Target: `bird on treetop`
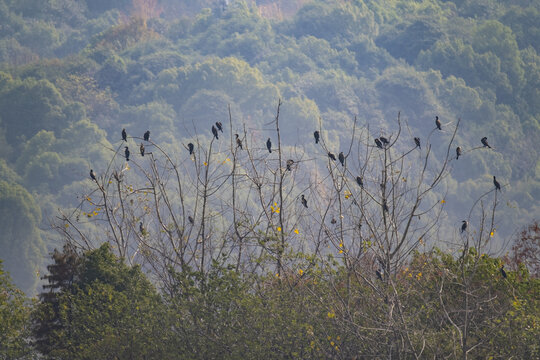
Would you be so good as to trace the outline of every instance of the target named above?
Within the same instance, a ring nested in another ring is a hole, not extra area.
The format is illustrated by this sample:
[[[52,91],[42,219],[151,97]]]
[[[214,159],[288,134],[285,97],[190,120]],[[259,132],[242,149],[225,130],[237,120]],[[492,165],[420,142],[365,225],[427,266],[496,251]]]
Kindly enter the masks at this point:
[[[385,144],[385,146],[389,144],[389,140],[385,137],[381,136],[379,139],[384,146]]]
[[[188,143],[187,148],[188,146],[189,154],[192,155],[194,150],[194,146],[193,143]]]
[[[286,165],[286,169],[287,171],[291,171],[292,167],[293,163],[294,165],[294,160],[290,159],[288,161],[287,159]]]
[[[318,144],[320,139],[320,135],[319,131],[315,131],[314,133],[315,143]]]
[[[145,152],[145,148],[142,142],[140,145],[140,152],[141,156],[145,157],[144,156]]]
[[[483,145],[483,147],[487,147],[491,149],[491,147],[488,143],[487,141],[487,137],[483,137],[481,140],[481,141]]]
[[[306,200],[303,194],[301,196],[301,201],[304,207],[307,208],[308,208],[307,202],[307,198]]]
[[[381,139],[375,138],[375,140],[374,140],[376,144],[377,147],[381,149],[383,149],[383,146],[381,141],[379,140]]]
[[[330,152],[328,152],[328,155],[331,160],[336,161],[336,158],[334,154]]]
[[[92,180],[97,181],[96,178],[95,174],[92,168],[90,171],[90,176]]]
[[[192,216],[188,216],[188,221],[192,224],[194,224],[194,220]]]
[[[461,229],[461,233],[462,233],[466,230],[468,226],[468,222],[465,220],[463,220],[462,223]]]
[[[493,176],[493,182],[497,191],[498,189],[500,192],[501,188],[500,183],[497,181],[495,176]]]
[[[420,139],[419,137],[415,137],[414,139],[416,146],[420,148],[421,149]]]
[[[130,152],[128,147],[126,145],[125,150],[125,155],[126,161],[129,161]]]
[[[123,129],[122,130],[122,140],[127,142],[127,133],[125,128]]]
[[[502,265],[500,269],[500,272],[503,277],[503,278],[507,278],[507,274],[505,270],[504,269],[504,265]]]
[[[462,150],[460,146],[459,145],[456,149],[456,160],[458,160],[462,153]]]
[[[340,152],[338,156],[338,158],[342,166],[344,166],[345,158],[343,152]]]
[[[242,142],[238,134],[235,134],[237,146],[238,147],[242,150],[243,149]]]
[[[223,130],[222,123],[218,121],[218,122],[215,123],[216,126],[218,130],[222,132],[223,134]]]
[[[438,116],[436,116],[436,120],[435,121],[437,129],[442,130],[441,123],[441,121],[440,121]]]
[[[148,142],[149,140],[150,135],[150,131],[148,129],[144,134],[143,136],[144,140]]]
[[[214,136],[216,139],[216,140],[220,139],[218,137],[218,131],[214,125],[212,127],[212,132]]]
[[[359,176],[357,176],[356,179],[357,184],[362,188],[364,187],[363,181],[361,177]]]
[[[271,147],[272,147],[271,139],[269,138],[268,137],[266,144],[267,150],[268,148],[269,153],[273,152],[272,151]]]

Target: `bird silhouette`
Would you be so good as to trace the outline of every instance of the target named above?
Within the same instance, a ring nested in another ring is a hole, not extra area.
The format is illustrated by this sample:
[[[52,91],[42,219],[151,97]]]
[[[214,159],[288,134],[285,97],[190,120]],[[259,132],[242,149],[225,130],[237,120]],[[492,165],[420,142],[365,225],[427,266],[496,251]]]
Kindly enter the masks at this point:
[[[482,143],[484,147],[487,147],[491,149],[491,146],[489,145],[487,141],[487,137],[483,137],[481,140]]]
[[[292,167],[292,166],[294,163],[295,162],[291,159],[289,159],[288,161],[287,159],[286,166],[286,170],[291,171]]]
[[[344,166],[345,158],[343,152],[340,152],[338,156],[338,158],[342,166]]]
[[[218,121],[218,122],[215,123],[216,126],[218,130],[222,132],[223,134],[223,130],[222,123]]]
[[[145,148],[143,144],[141,142],[140,147],[140,152],[141,156],[143,156],[144,158],[145,152]]]
[[[125,149],[125,153],[124,151],[125,155],[126,161],[129,161],[130,152],[128,147],[126,145]]]
[[[507,278],[507,274],[505,270],[504,269],[504,265],[502,265],[500,269],[500,272],[503,277],[503,278]]]
[[[97,181],[96,178],[95,174],[92,168],[90,171],[90,176],[93,181]]]
[[[362,188],[364,187],[363,181],[361,177],[359,176],[357,176],[356,179],[357,184]]]
[[[414,140],[417,147],[421,149],[420,139],[419,137],[415,137]]]
[[[238,134],[235,134],[237,146],[238,147],[241,149],[243,149],[242,143],[241,139],[240,139]]]
[[[388,145],[389,144],[389,140],[386,138],[382,136],[379,139],[384,146]]]
[[[382,204],[383,210],[383,211],[387,212],[389,211],[386,200],[387,199],[383,200],[383,206]]]
[[[462,153],[462,150],[460,146],[459,145],[456,149],[456,160],[458,160]]]
[[[187,147],[188,145],[189,154],[192,155],[194,150],[194,146],[193,143],[188,143]]]
[[[139,230],[141,234],[141,235],[145,235],[146,231],[144,227],[142,222],[140,222],[139,225]]]
[[[188,221],[192,224],[194,224],[194,220],[192,216],[188,216]]]
[[[493,182],[497,191],[498,189],[500,192],[501,188],[500,183],[497,181],[495,176],[493,176]]]
[[[375,271],[375,272],[378,279],[381,281],[383,280],[381,272],[378,270]]]
[[[314,133],[315,143],[317,144],[319,143],[320,135],[319,131],[315,131]]]
[[[330,152],[328,152],[328,155],[331,160],[336,161],[336,158],[334,154]]]
[[[468,226],[468,222],[465,220],[463,220],[462,223],[461,229],[461,233],[462,233],[466,230]]]
[[[271,139],[269,138],[268,137],[266,144],[267,150],[268,148],[269,153],[273,152],[272,151],[271,147],[272,147]]]
[[[214,125],[212,127],[212,132],[214,136],[216,139],[216,140],[220,139],[218,137],[218,131]]]
[[[441,123],[441,121],[440,121],[438,116],[436,116],[436,120],[435,121],[437,129],[442,130]]]
[[[122,140],[127,142],[127,133],[125,128],[123,129],[122,130]]]
[[[382,142],[381,143],[380,139],[377,138],[373,141],[375,141],[377,147],[381,149],[383,149]]]
[[[150,137],[150,132],[148,129],[144,134],[143,136],[144,140],[148,142]]]
[[[307,202],[307,198],[306,200],[303,194],[301,195],[301,199],[302,205],[306,208],[308,208]]]

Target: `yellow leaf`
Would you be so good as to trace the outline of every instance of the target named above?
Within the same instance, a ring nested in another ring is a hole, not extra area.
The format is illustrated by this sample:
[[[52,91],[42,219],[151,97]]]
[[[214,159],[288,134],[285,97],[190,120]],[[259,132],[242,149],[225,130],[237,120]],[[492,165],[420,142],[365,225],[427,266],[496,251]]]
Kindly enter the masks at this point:
[[[296,229],[293,231],[297,234],[299,234],[299,230],[297,229]]]
[[[209,164],[206,162],[204,162],[203,165],[206,166]]]
[[[331,319],[335,317],[335,313],[333,310],[327,313],[328,318],[330,318]],[[331,338],[329,335],[328,340],[332,339]]]
[[[299,275],[303,275],[303,270],[302,269],[298,269],[298,271]]]
[[[68,228],[69,226],[70,225],[66,223],[64,226],[66,227],[64,228]]]
[[[441,201],[442,204],[446,203],[446,202],[443,198]]]
[[[281,227],[277,227],[277,231],[279,232],[283,229]]]
[[[340,249],[339,252],[340,254],[343,253],[343,250]]]
[[[331,346],[334,346],[336,344],[332,341],[330,342]]]

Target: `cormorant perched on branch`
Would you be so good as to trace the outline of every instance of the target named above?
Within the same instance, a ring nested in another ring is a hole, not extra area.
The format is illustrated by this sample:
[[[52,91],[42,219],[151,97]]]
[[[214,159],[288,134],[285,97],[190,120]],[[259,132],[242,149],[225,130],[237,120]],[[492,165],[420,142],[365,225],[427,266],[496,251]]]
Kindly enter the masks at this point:
[[[377,147],[381,149],[383,149],[383,147],[381,142],[378,138],[374,138],[376,139],[374,140],[376,144]]]
[[[496,188],[496,190],[499,190],[500,192],[501,188],[500,183],[497,181],[495,176],[493,176],[493,182]]]
[[[150,135],[150,131],[148,129],[144,134],[143,139],[144,137],[144,140],[148,142],[149,140]]]
[[[317,144],[319,143],[320,135],[319,131],[315,131],[314,133],[315,143]]]
[[[491,149],[491,146],[489,145],[487,141],[487,137],[483,137],[481,140],[482,143],[484,147],[487,147]]]
[[[307,208],[308,208],[307,201],[302,193],[301,197],[301,201],[304,207]]]
[[[382,142],[382,144],[385,146],[389,144],[389,140],[386,138],[382,136],[378,139]]]
[[[336,158],[334,154],[330,152],[328,152],[328,155],[331,160],[336,161]]]
[[[237,146],[238,147],[242,150],[243,148],[241,139],[240,139],[238,134],[235,134]]]
[[[142,142],[140,145],[140,153],[143,158],[145,153],[145,148]]]
[[[193,143],[188,143],[187,148],[188,146],[189,154],[192,155],[194,150],[194,146]]]
[[[459,145],[456,149],[456,160],[458,160],[462,153],[462,150],[460,146]]]
[[[96,178],[95,174],[92,168],[90,171],[90,176],[93,181],[97,181]]]
[[[122,130],[122,140],[127,142],[127,133],[125,128],[123,129]]]
[[[294,163],[295,162],[291,159],[289,159],[288,161],[287,159],[286,166],[286,170],[291,171],[292,167],[292,166]]]
[[[343,152],[340,152],[338,156],[338,158],[342,166],[344,166],[345,158]]]
[[[125,148],[125,155],[126,161],[129,161],[130,152],[127,146]]]
[[[387,211],[389,211],[386,200],[387,199],[383,200],[383,211],[389,212]]]
[[[380,271],[378,270],[375,271],[377,278],[381,281],[383,281],[382,275]]]
[[[218,121],[218,122],[215,123],[216,126],[218,130],[222,132],[223,134],[223,130],[222,123]]]
[[[420,139],[419,137],[415,137],[414,140],[417,147],[421,149]]]
[[[272,147],[271,139],[269,138],[268,137],[266,144],[267,150],[268,148],[269,153],[273,152],[272,151],[271,147]]]
[[[500,269],[500,272],[503,277],[503,278],[507,278],[507,275],[505,270],[504,269],[504,265],[502,265]]]
[[[436,116],[436,120],[435,121],[437,129],[442,130],[441,123],[441,121],[440,121],[438,116]]]
[[[361,177],[359,176],[357,176],[356,179],[357,184],[362,188],[364,187],[363,181]]]
[[[461,229],[461,233],[462,233],[466,230],[468,226],[468,222],[465,220],[463,220],[462,223]]]
[[[188,221],[192,224],[194,224],[194,220],[192,216],[188,216]]]
[[[212,132],[214,136],[216,139],[216,140],[220,139],[218,137],[218,131],[214,125],[212,127]]]

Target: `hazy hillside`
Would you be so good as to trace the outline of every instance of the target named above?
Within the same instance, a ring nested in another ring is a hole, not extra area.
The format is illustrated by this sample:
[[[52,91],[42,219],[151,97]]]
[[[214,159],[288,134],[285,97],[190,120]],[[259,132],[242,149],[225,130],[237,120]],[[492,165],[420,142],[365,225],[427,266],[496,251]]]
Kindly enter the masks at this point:
[[[455,161],[440,198],[446,201],[444,226],[456,229],[475,201],[492,183],[493,174],[504,184],[496,214],[495,243],[501,244],[539,215],[540,183],[540,74],[538,49],[540,45],[540,7],[536,1],[300,1],[260,1],[256,4],[244,1],[46,1],[37,6],[31,1],[4,0],[0,2],[0,157],[0,207],[3,232],[0,238],[0,257],[19,285],[30,291],[37,280],[36,271],[43,266],[43,254],[62,244],[55,232],[48,230],[59,209],[75,207],[90,187],[89,168],[102,173],[119,145],[121,128],[138,137],[150,128],[153,140],[171,153],[185,153],[185,144],[197,134],[208,141],[211,137],[210,127],[216,120],[228,124],[228,105],[231,109],[234,132],[242,132],[245,127],[250,138],[262,149],[280,98],[283,103],[281,111],[282,141],[288,152],[302,151],[309,158],[326,157],[313,145],[313,131],[321,126],[327,147],[337,150],[346,148],[354,120],[373,136],[395,134],[398,111],[411,135],[425,139],[435,126],[434,119],[438,114],[444,125],[441,143],[431,140],[435,157],[444,155],[451,127],[462,118],[455,142],[465,153],[459,161]],[[493,149],[476,149],[485,135]],[[317,162],[307,162],[305,171],[317,171]]]

